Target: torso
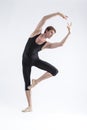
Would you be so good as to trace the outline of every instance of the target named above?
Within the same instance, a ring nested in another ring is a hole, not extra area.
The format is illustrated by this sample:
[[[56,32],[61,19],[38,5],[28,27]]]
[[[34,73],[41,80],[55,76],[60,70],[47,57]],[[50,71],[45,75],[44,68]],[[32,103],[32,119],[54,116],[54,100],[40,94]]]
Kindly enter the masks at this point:
[[[39,45],[43,44],[45,41],[44,37],[43,39],[41,35],[41,33],[35,40],[35,42]]]
[[[41,33],[35,35],[33,35],[29,38],[32,38],[38,35],[38,36],[35,40],[36,44],[40,45],[44,43],[44,42],[47,40],[43,38]]]
[[[34,55],[38,55],[38,53],[42,48],[45,44],[46,42],[42,39],[41,38],[41,34],[38,34],[33,37],[31,37],[29,38],[25,47],[23,55],[26,55],[30,57],[30,56]]]

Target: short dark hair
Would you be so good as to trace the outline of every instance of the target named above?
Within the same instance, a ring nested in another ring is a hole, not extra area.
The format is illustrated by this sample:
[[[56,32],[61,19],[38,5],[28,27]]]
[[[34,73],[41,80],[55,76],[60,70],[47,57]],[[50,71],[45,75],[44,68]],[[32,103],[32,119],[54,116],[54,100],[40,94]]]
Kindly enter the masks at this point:
[[[46,32],[47,31],[54,30],[55,34],[56,33],[56,29],[52,26],[48,26],[48,28],[47,26],[44,32],[45,34]]]

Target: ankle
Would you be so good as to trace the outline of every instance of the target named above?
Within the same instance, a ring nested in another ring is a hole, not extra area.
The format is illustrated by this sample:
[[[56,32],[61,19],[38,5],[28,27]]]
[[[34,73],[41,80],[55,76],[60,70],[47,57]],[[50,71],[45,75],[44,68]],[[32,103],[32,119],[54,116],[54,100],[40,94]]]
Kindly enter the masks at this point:
[[[35,81],[37,85],[38,81],[39,82],[37,78]]]

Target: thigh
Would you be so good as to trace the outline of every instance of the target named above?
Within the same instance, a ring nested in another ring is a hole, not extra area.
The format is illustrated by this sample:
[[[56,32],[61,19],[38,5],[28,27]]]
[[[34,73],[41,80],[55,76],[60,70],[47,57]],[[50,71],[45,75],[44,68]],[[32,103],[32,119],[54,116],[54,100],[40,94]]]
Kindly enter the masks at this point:
[[[24,64],[23,69],[23,73],[24,79],[28,79],[26,78],[30,77],[31,70],[31,66],[25,66]]]
[[[30,84],[31,79],[30,81],[31,70],[31,66],[29,64],[27,65],[24,64],[22,68],[23,70],[23,74],[25,85],[25,90],[29,90],[27,88],[31,83]]]
[[[47,62],[39,59],[35,62],[35,66],[50,73],[53,75],[55,75],[59,72],[58,71],[54,66]]]

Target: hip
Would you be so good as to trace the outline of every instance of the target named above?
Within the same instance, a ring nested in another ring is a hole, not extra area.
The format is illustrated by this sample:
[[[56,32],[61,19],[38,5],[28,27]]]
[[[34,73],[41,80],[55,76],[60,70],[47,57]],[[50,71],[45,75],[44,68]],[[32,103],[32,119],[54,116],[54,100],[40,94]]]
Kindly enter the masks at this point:
[[[32,64],[35,62],[35,61],[39,59],[39,56],[35,54],[36,55],[32,55],[28,56],[27,54],[23,54],[22,59],[22,64],[27,64],[25,65]]]

